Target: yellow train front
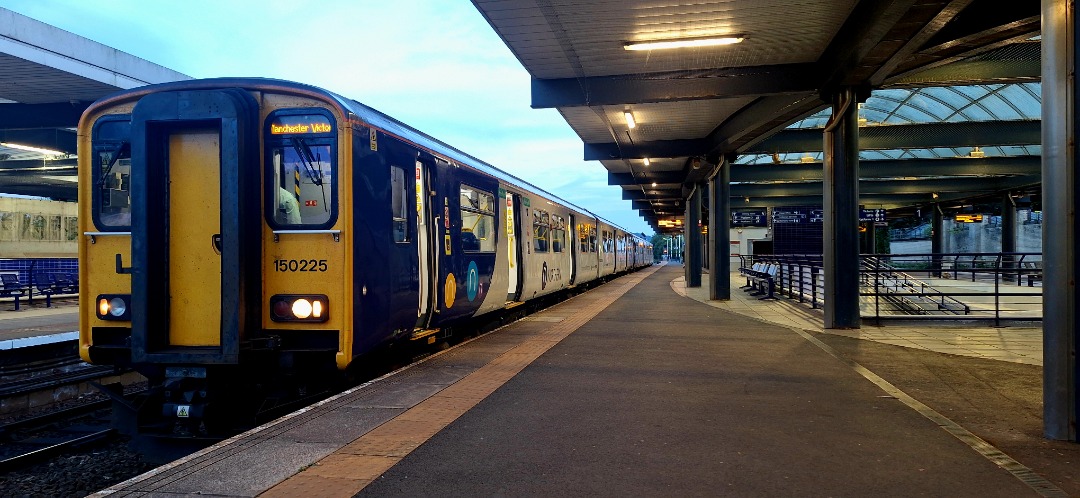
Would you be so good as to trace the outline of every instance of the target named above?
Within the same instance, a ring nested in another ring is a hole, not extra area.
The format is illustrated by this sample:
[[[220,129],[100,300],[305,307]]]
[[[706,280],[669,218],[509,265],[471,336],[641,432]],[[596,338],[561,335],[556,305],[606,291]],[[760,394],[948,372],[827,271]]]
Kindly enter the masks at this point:
[[[312,87],[267,80],[204,80],[146,87],[105,98],[86,111],[79,126],[80,200],[81,356],[89,362],[132,367],[150,379],[149,391],[128,404],[130,428],[139,432],[214,438],[255,423],[258,410],[316,389],[337,378],[353,357],[352,336],[346,333],[352,320],[352,289],[350,243],[348,198],[349,168],[341,167],[352,155],[349,116],[340,101]]]

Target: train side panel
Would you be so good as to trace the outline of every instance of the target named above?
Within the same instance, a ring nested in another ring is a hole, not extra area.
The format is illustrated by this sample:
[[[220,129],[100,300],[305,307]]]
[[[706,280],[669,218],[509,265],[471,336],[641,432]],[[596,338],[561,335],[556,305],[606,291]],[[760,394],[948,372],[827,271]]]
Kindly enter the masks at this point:
[[[528,300],[562,290],[566,288],[573,270],[571,265],[572,253],[567,244],[567,224],[570,216],[569,209],[534,193],[527,193],[522,196],[522,229],[525,234],[522,241],[523,259],[523,280],[520,300]]]
[[[607,277],[613,275],[616,270],[616,258],[615,249],[614,228],[608,223],[598,220],[599,255],[600,273],[601,277]]]
[[[436,205],[442,208],[436,227],[440,262],[436,294],[440,296],[436,304],[439,312],[432,325],[447,325],[458,319],[471,317],[490,310],[493,303],[483,307],[492,288],[492,278],[495,270],[500,222],[498,218],[498,181],[469,168],[453,163],[440,163]]]

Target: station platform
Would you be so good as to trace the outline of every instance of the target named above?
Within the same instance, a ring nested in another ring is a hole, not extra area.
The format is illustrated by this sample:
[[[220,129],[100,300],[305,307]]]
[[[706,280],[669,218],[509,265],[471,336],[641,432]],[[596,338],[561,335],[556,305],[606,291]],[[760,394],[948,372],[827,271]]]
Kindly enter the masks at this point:
[[[813,312],[782,301],[740,302],[704,303],[690,298],[700,290],[682,288],[680,265],[656,266],[622,277],[565,302],[364,385],[102,491],[97,496],[169,496],[197,494],[219,496],[548,496],[552,495],[655,496],[1080,496],[1080,445],[1046,440],[1041,435],[1041,370],[1036,364],[938,352],[821,331]],[[800,322],[779,324],[768,318],[795,312]]]
[[[38,306],[24,305],[17,311],[6,309],[0,312],[0,350],[17,348],[67,340],[76,340],[78,328],[78,304],[76,300],[55,300],[52,307],[44,307],[44,298],[37,302]]]

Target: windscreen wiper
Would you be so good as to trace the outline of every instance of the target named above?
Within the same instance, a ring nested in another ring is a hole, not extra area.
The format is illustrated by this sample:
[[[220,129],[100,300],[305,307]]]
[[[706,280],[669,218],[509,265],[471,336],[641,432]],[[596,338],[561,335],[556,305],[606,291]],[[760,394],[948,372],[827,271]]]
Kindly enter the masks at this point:
[[[129,141],[122,142],[112,151],[110,159],[108,163],[103,169],[99,182],[99,187],[104,187],[105,180],[109,175],[112,169],[118,161],[125,150],[129,151],[130,147]]]
[[[291,137],[291,141],[294,149],[297,153],[304,167],[305,172],[314,185],[323,186],[323,179],[321,170],[315,168],[314,163],[321,162],[321,158],[315,156],[306,142],[302,138],[296,137]]]

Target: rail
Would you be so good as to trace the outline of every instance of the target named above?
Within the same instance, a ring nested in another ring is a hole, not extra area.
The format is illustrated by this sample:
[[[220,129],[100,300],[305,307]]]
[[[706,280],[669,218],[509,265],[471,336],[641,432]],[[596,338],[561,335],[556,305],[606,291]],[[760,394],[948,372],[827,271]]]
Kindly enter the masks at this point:
[[[860,261],[860,302],[862,317],[880,323],[887,320],[904,319],[924,319],[992,321],[996,327],[1006,322],[1042,320],[1042,265],[1040,253],[943,253],[939,254],[863,254]],[[741,257],[740,268],[750,268],[755,262],[776,265],[776,294],[818,308],[824,305],[825,287],[821,255],[759,255]]]

